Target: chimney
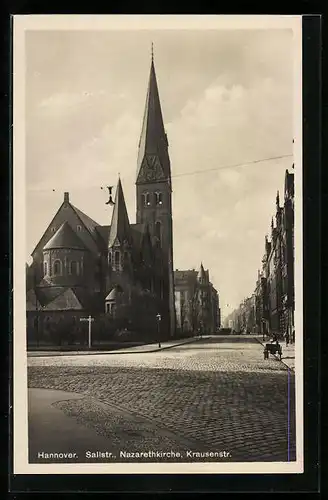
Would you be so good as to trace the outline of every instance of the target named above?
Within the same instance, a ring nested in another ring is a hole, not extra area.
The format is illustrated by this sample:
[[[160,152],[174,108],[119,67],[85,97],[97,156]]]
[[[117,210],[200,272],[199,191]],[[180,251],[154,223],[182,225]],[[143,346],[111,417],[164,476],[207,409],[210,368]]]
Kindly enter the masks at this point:
[[[65,192],[64,195],[64,203],[69,203],[69,192]]]

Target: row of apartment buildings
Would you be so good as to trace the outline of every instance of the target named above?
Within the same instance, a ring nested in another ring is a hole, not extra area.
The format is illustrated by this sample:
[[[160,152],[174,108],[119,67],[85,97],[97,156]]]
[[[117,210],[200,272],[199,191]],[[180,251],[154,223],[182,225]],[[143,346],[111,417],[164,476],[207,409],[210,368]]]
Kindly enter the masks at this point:
[[[227,319],[227,326],[238,332],[244,331],[265,334],[275,334],[279,336],[287,336],[290,341],[294,341],[294,311],[295,307],[294,290],[294,174],[286,170],[285,174],[284,199],[281,207],[278,191],[276,198],[276,210],[271,222],[271,237],[265,236],[265,248],[261,266],[258,273],[255,289],[251,296],[243,300],[238,309],[233,312]]]
[[[182,333],[194,332],[209,333],[214,333],[219,329],[221,321],[220,317],[219,296],[218,292],[210,281],[209,270],[205,270],[202,263],[198,272],[194,269],[190,270],[175,270],[174,276],[176,322],[177,330]]]

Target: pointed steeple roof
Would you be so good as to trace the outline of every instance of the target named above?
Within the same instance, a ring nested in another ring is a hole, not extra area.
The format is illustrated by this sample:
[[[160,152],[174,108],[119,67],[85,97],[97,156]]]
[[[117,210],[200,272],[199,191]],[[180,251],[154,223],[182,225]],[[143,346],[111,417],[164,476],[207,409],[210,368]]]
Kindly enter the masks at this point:
[[[165,179],[170,178],[170,164],[168,154],[168,144],[163,119],[155,69],[153,55],[152,51],[151,64],[147,94],[145,107],[141,134],[139,144],[137,167],[137,182],[140,175],[145,157],[156,157],[160,163],[160,167],[157,168],[157,172]]]
[[[43,248],[43,250],[55,249],[62,248],[76,249],[87,250],[84,244],[81,240],[73,230],[66,220],[59,228],[56,232]]]
[[[198,279],[202,281],[205,281],[206,279],[206,274],[202,263],[201,263],[199,272],[198,273]]]
[[[122,245],[125,240],[130,244],[132,240],[131,239],[131,233],[129,220],[126,206],[121,182],[119,177],[118,184],[116,189],[115,198],[115,203],[113,211],[112,218],[109,235],[108,244],[109,248],[113,246],[115,242],[117,242]]]

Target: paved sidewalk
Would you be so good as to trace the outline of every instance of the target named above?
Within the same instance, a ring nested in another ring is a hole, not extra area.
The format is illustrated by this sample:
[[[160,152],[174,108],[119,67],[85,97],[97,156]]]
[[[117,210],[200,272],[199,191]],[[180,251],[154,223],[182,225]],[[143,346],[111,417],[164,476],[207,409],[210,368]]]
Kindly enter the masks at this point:
[[[282,347],[282,355],[281,362],[287,366],[289,368],[294,371],[295,369],[295,344],[289,344],[287,347],[284,341],[281,341],[280,343]],[[263,341],[261,335],[260,339],[257,335],[255,338],[264,346],[266,346],[264,345],[270,341],[268,340]]]
[[[202,449],[203,443],[188,439],[145,416],[138,413],[132,412],[111,403],[106,403],[89,395],[57,390],[33,388],[29,390],[29,458],[32,463],[75,462],[100,462],[125,461],[119,456],[122,449],[130,452],[144,450],[178,450],[182,453],[184,449],[197,451]]]
[[[99,355],[126,354],[147,353],[156,352],[180,346],[205,339],[210,338],[207,336],[200,337],[196,336],[186,339],[180,339],[169,341],[161,342],[161,347],[156,343],[130,347],[125,349],[123,348],[115,350],[93,350],[93,349],[86,351],[28,351],[27,356],[30,357],[67,356],[90,355]]]
[[[79,462],[84,455],[86,450],[92,450],[110,449],[111,445],[111,441],[103,436],[99,436],[94,429],[87,428],[65,414],[59,409],[53,406],[60,401],[83,399],[83,395],[59,390],[29,389],[28,403],[29,413],[28,419],[29,425],[29,458],[31,462],[48,462],[46,453],[56,453],[65,454],[59,461],[63,462],[67,457],[66,461]]]

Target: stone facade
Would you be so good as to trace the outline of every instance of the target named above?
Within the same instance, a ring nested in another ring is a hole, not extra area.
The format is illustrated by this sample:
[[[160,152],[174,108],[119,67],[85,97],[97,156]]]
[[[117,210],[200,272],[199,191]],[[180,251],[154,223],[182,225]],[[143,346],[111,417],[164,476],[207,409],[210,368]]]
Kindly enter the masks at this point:
[[[177,328],[181,333],[190,332],[215,333],[220,325],[220,319],[219,296],[217,291],[209,279],[209,271],[204,269],[202,264],[199,271],[191,270],[177,270],[174,272],[175,294],[175,304],[177,319]]]

